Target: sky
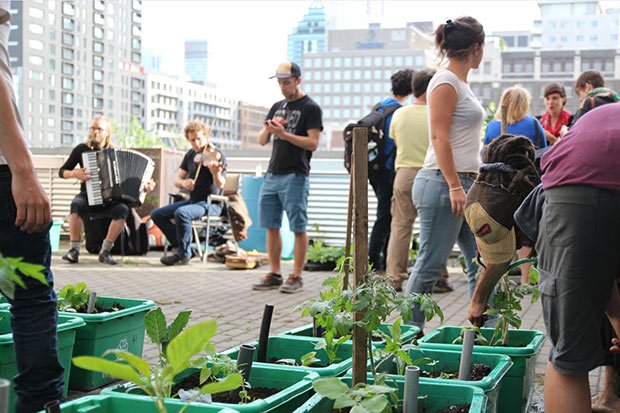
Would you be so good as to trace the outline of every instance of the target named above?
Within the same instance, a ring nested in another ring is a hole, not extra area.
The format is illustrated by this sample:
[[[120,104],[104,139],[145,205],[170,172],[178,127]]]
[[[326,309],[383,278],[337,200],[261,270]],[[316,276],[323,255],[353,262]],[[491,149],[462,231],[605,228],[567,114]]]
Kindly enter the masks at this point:
[[[275,80],[267,78],[273,74],[278,63],[287,60],[287,37],[304,17],[313,1],[307,0],[216,0],[199,1],[143,0],[142,46],[144,51],[153,51],[162,57],[162,72],[183,75],[184,40],[206,39],[208,43],[208,78],[223,92],[243,101],[269,106],[281,97]],[[536,1],[523,0],[519,1],[499,0],[476,1],[460,0],[456,1],[384,0],[383,4],[381,28],[402,27],[409,21],[433,21],[434,26],[447,19],[469,14],[476,18],[484,25],[486,33],[509,30],[530,30],[533,20],[541,16]],[[336,29],[367,28],[369,22],[367,1],[353,0],[323,0],[328,26]],[[620,1],[602,1],[603,8],[620,6]],[[302,66],[302,90],[303,86],[303,70]]]

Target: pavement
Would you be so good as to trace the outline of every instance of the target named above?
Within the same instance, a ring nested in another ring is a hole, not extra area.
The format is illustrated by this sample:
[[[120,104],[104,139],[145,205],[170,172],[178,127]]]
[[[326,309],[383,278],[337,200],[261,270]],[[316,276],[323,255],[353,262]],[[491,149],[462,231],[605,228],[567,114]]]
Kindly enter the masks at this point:
[[[334,274],[329,272],[305,272],[303,290],[295,294],[282,294],[278,290],[262,291],[253,291],[250,286],[270,270],[266,266],[251,270],[230,270],[222,264],[212,263],[203,264],[195,257],[188,265],[167,267],[160,264],[161,251],[151,251],[145,256],[114,257],[121,262],[115,266],[99,263],[96,255],[89,254],[82,248],[79,264],[69,264],[61,259],[61,254],[69,248],[63,241],[60,252],[53,253],[52,266],[57,291],[65,285],[86,282],[89,288],[99,295],[153,300],[163,311],[169,324],[180,310],[192,309],[190,324],[210,319],[217,320],[218,331],[213,341],[218,352],[257,339],[264,307],[267,303],[274,306],[271,328],[271,335],[311,322],[309,318],[303,319],[295,307],[309,299],[317,298],[323,281]],[[450,260],[449,267],[450,281],[454,288],[454,292],[433,295],[445,315],[444,325],[460,326],[470,324],[466,319],[468,300],[466,278],[457,262]],[[523,299],[522,328],[545,331],[540,302],[530,303],[530,295]],[[535,402],[529,412],[542,412],[542,385],[550,344],[546,341],[537,361],[536,367],[537,379]],[[143,356],[153,363],[157,363],[157,349],[146,336]],[[603,381],[600,367],[590,374],[591,393],[595,395]],[[283,261],[282,274],[292,273],[292,261]],[[426,333],[439,326],[439,320],[430,320],[425,329]],[[70,398],[80,397],[83,393],[71,393]]]

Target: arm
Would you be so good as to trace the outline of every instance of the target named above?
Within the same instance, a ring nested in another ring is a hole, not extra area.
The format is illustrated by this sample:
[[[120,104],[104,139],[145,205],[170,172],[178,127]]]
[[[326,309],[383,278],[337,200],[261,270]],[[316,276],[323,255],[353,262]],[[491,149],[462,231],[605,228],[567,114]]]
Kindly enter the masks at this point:
[[[226,181],[225,176],[223,172],[224,168],[221,162],[217,161],[210,161],[207,166],[213,177],[213,182],[214,186],[218,189],[223,189]]]
[[[263,126],[260,132],[259,133],[259,144],[262,146],[266,145],[269,141],[270,134],[271,134],[268,130],[266,126]]]
[[[485,312],[488,298],[498,282],[509,267],[510,262],[496,264],[492,263],[486,264],[486,269],[482,268],[471,302],[467,317],[470,322],[475,326],[480,327],[483,323],[483,313]]]
[[[265,127],[269,133],[273,133],[280,138],[289,142],[294,145],[306,150],[315,151],[318,147],[320,136],[320,129],[308,129],[308,136],[299,136],[286,131],[284,125],[273,120],[268,120]],[[259,143],[260,141],[260,135],[259,137]]]
[[[0,149],[7,162],[12,174],[12,193],[17,209],[15,225],[23,231],[30,233],[44,231],[51,221],[51,210],[49,200],[36,175],[30,153],[26,145],[13,104],[10,91],[10,86],[6,81],[4,76],[0,76]]]
[[[449,84],[441,84],[434,89],[431,93],[430,100],[430,118],[431,140],[440,169],[450,188],[455,190],[450,192],[450,196],[452,211],[455,215],[462,216],[463,210],[466,198],[466,194],[462,188],[458,189],[461,185],[455,165],[449,137],[452,121],[453,114],[457,101],[457,94],[455,89]]]
[[[177,177],[174,184],[176,188],[183,189],[190,191],[193,190],[194,186],[194,182],[195,183],[193,179],[186,179],[188,174],[186,170],[179,168],[178,172],[177,173]]]
[[[606,313],[615,331],[617,336],[620,337],[620,295],[617,283],[615,279],[613,282],[611,294],[606,308]]]
[[[61,167],[59,171],[59,176],[64,179],[69,179],[74,178],[84,182],[90,179],[90,175],[86,169],[87,168],[82,168],[74,169],[79,163],[81,155],[80,147],[79,145],[74,148],[69,156],[65,162]]]
[[[560,139],[556,137],[548,131],[546,130],[544,130],[546,139],[548,143],[552,145],[556,143],[556,142]]]

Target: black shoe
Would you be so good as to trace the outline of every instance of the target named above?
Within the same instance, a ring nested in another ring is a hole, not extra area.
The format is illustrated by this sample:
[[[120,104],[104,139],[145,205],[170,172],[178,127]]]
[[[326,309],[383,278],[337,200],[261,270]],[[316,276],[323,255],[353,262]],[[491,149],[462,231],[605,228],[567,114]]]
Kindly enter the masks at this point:
[[[176,254],[172,254],[172,255],[166,257],[162,257],[160,260],[161,263],[167,266],[178,265],[187,265],[189,262],[191,258],[189,257],[182,258]]]
[[[99,262],[104,263],[111,265],[117,265],[118,263],[112,256],[109,250],[108,250],[101,252],[99,255]]]
[[[79,259],[79,250],[75,249],[76,248],[71,248],[67,253],[62,256],[62,259],[68,261],[68,262],[73,264],[78,263]]]

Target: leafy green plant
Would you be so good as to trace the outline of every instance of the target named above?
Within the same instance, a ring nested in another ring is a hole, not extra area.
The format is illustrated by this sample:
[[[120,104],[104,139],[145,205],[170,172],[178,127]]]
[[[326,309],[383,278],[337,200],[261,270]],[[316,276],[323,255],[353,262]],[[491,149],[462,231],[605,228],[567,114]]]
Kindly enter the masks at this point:
[[[46,268],[42,265],[34,264],[23,262],[23,258],[4,257],[0,252],[0,288],[10,299],[14,299],[15,286],[17,285],[23,288],[27,288],[20,275],[20,273],[27,277],[33,278],[45,285],[49,285],[43,272]]]
[[[87,307],[91,291],[87,289],[87,285],[83,282],[79,282],[74,285],[66,285],[58,292],[57,299],[58,310],[68,312],[81,312]]]
[[[153,343],[159,346],[159,355],[160,365],[164,365],[166,362],[165,356],[167,347],[170,341],[176,337],[187,326],[191,314],[191,310],[187,310],[179,312],[173,322],[169,325],[166,324],[166,319],[160,307],[158,307],[148,312],[145,318],[145,327],[146,333]]]
[[[215,354],[215,349],[210,339],[215,335],[217,327],[214,320],[209,320],[190,327],[180,333],[168,343],[165,352],[166,363],[162,365],[149,365],[147,361],[131,353],[120,350],[109,350],[103,355],[114,354],[121,361],[110,361],[103,357],[83,356],[73,358],[74,365],[84,369],[103,373],[115,378],[131,382],[148,395],[155,398],[154,402],[160,413],[167,413],[165,399],[171,397],[171,389],[174,382],[174,377],[193,365],[199,353]],[[199,390],[197,397],[201,394],[212,394],[236,389],[243,386],[243,377],[238,373],[233,373],[202,386]],[[181,411],[185,411],[186,405]]]
[[[308,262],[316,262],[320,263],[337,262],[338,259],[343,256],[344,252],[344,247],[333,247],[325,246],[322,240],[316,240],[308,246],[306,257]]]
[[[316,392],[324,397],[334,400],[334,409],[351,407],[351,413],[391,413],[393,410],[392,406],[396,406],[398,403],[397,389],[384,384],[385,380],[380,378],[376,384],[359,384],[352,388],[338,378],[334,377],[317,379],[313,383],[313,387]]]

